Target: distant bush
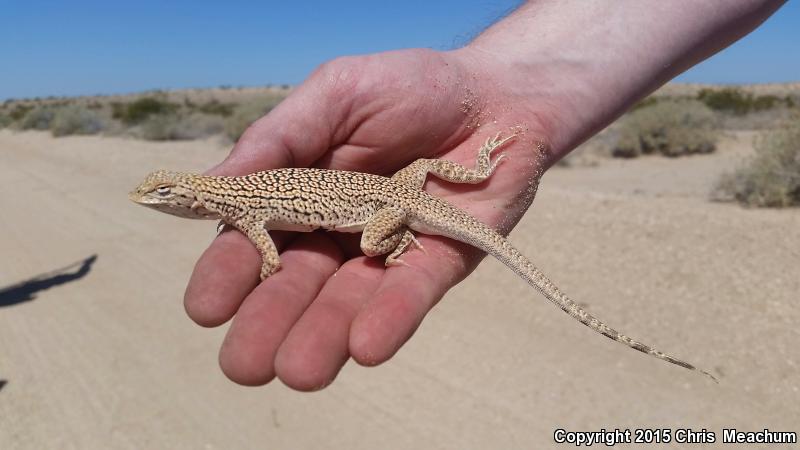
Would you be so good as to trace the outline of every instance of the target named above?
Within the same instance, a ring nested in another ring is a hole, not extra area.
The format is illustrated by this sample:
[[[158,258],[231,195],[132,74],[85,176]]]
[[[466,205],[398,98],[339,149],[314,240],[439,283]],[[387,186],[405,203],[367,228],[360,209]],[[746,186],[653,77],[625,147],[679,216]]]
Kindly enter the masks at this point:
[[[777,207],[800,206],[800,116],[782,129],[764,133],[756,143],[756,154],[740,168],[733,172],[723,175],[718,181],[711,196],[719,200],[734,200],[748,206]]]
[[[16,104],[11,110],[8,115],[14,121],[19,121],[30,112],[33,108],[33,106],[20,104]]]
[[[51,133],[55,136],[61,136],[77,134],[95,134],[101,132],[104,128],[104,122],[101,116],[96,112],[85,107],[77,105],[70,105],[56,109],[55,114],[50,125]]]
[[[231,116],[234,110],[235,105],[230,103],[222,103],[216,100],[212,100],[197,107],[197,111],[207,114],[218,115],[223,117],[227,117]]]
[[[715,150],[717,134],[714,114],[703,104],[694,100],[661,99],[657,102],[629,113],[620,121],[618,143],[612,148],[612,155],[619,157],[634,157],[644,154],[659,153],[668,156],[677,156],[698,153],[709,153]]]
[[[172,140],[189,140],[203,138],[222,132],[224,127],[223,121],[220,117],[211,115],[196,113],[184,116],[176,114],[164,114],[152,115],[145,120],[139,127],[139,134],[143,139],[159,141]]]
[[[264,115],[276,106],[284,98],[276,96],[268,96],[253,100],[237,106],[234,110],[231,116],[227,118],[224,125],[225,133],[233,142],[237,141],[248,127],[255,121]]]
[[[658,101],[657,97],[651,95],[639,101],[630,108],[630,112],[640,109],[656,104]]]
[[[41,106],[37,106],[30,110],[23,116],[19,122],[19,128],[23,130],[35,129],[36,130],[45,130],[49,129],[55,116],[55,109],[51,107]]]
[[[722,89],[701,89],[697,95],[697,99],[713,110],[731,113],[738,115],[742,115],[757,111],[761,111],[770,109],[781,106],[793,107],[793,100],[788,96],[782,99],[773,95],[754,96],[753,94],[746,93],[736,88],[726,88]]]
[[[155,97],[144,97],[130,103],[112,103],[112,117],[121,121],[126,124],[131,125],[139,124],[143,122],[151,116],[158,115],[164,115],[175,112],[178,108],[178,105]]]
[[[12,122],[13,124],[13,119],[7,114],[3,112],[0,112],[0,128],[4,128],[8,127]]]

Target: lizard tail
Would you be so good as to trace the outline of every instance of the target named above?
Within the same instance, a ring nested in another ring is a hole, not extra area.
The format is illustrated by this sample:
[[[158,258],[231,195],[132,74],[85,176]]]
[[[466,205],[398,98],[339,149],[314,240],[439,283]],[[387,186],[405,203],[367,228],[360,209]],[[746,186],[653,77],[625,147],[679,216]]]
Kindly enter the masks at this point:
[[[451,221],[457,216],[456,222],[461,222],[457,232],[453,232],[453,226],[446,223],[437,224],[438,220],[426,217],[427,234],[437,234],[469,244],[490,254],[503,263],[565,312],[589,328],[613,340],[638,351],[690,370],[700,372],[718,383],[717,377],[687,362],[657,350],[633,339],[611,328],[579,306],[567,296],[506,239],[494,230],[462,211],[450,206],[455,211],[451,211]]]

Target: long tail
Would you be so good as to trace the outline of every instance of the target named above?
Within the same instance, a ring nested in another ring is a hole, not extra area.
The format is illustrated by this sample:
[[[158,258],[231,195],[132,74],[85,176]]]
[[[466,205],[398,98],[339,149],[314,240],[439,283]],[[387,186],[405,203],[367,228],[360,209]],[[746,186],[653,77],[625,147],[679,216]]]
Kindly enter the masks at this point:
[[[718,383],[717,377],[687,362],[664,353],[631,338],[613,329],[583,309],[563,293],[527,258],[498,233],[468,214],[442,201],[445,205],[439,207],[451,209],[446,221],[432,217],[425,217],[426,229],[425,234],[437,234],[469,244],[490,254],[503,263],[540,292],[549,300],[571,316],[593,330],[611,339],[638,351],[685,368],[702,373]],[[453,222],[458,223],[457,232],[453,231]]]

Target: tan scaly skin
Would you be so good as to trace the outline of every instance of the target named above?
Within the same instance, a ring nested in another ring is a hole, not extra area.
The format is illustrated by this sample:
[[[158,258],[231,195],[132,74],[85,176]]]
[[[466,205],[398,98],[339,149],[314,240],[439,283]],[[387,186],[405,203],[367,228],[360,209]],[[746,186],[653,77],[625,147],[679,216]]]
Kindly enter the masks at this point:
[[[154,171],[129,195],[132,201],[159,211],[185,218],[221,220],[243,232],[257,248],[262,257],[261,280],[267,278],[280,268],[279,253],[267,231],[272,230],[308,232],[318,229],[345,232],[362,232],[361,249],[368,256],[387,254],[386,266],[406,264],[398,257],[413,245],[423,250],[411,231],[450,238],[476,247],[494,256],[569,315],[596,332],[648,355],[706,375],[716,382],[714,376],[686,362],[656,350],[612,329],[580,307],[563,293],[504,237],[469,214],[422,190],[427,174],[455,183],[479,184],[491,175],[502,157],[491,162],[491,153],[511,138],[501,139],[497,135],[479,149],[476,169],[468,169],[452,161],[433,159],[419,159],[389,178],[360,172],[306,168],[275,169],[237,177],[208,176],[166,171]]]

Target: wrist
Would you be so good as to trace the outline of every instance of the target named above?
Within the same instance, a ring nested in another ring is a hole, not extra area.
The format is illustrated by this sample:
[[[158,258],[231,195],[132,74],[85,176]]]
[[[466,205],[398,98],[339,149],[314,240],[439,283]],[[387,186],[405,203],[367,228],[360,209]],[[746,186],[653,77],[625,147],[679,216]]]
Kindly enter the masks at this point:
[[[490,108],[512,115],[531,124],[549,145],[552,156],[557,160],[583,141],[613,121],[634,103],[682,71],[749,32],[783,3],[778,0],[732,0],[726,3],[700,3],[688,0],[670,2],[634,0],[621,0],[610,3],[604,0],[539,0],[527,2],[511,15],[488,29],[468,45],[455,51],[467,66]]]

